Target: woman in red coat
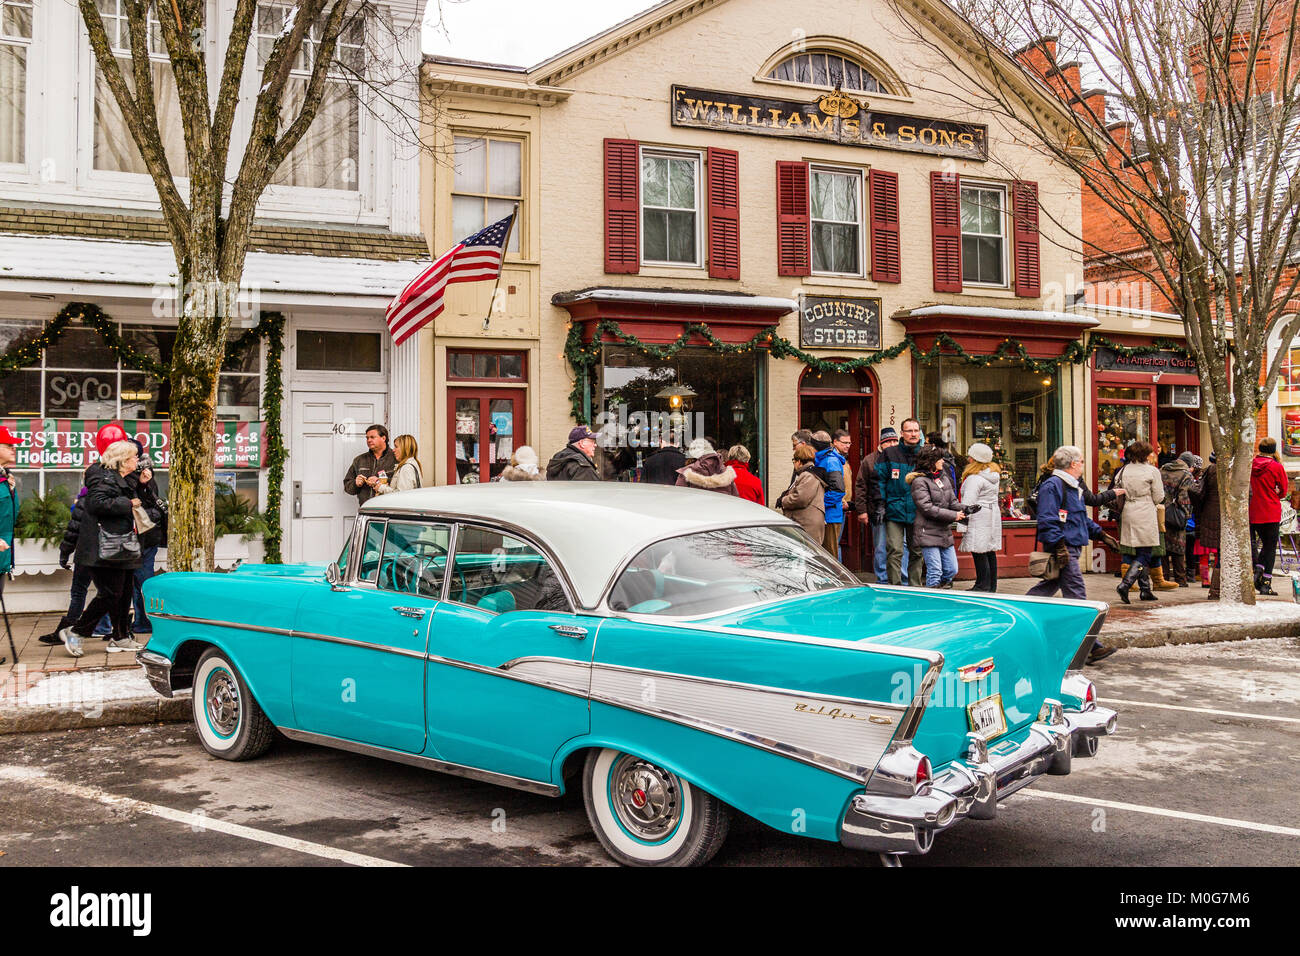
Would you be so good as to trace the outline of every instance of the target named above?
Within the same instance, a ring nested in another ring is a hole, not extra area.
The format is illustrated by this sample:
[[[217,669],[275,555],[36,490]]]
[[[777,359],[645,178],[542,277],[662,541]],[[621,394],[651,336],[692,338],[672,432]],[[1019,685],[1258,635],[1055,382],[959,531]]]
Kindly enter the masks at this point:
[[[765,505],[765,498],[761,480],[749,470],[751,455],[747,448],[742,445],[735,445],[727,451],[727,464],[735,470],[735,486],[741,498],[754,501],[761,505]]]
[[[1269,436],[1259,440],[1258,453],[1252,464],[1249,511],[1252,551],[1254,557],[1256,590],[1262,594],[1272,595],[1271,580],[1278,541],[1281,516],[1281,498],[1287,494],[1288,477],[1278,454],[1276,440]]]

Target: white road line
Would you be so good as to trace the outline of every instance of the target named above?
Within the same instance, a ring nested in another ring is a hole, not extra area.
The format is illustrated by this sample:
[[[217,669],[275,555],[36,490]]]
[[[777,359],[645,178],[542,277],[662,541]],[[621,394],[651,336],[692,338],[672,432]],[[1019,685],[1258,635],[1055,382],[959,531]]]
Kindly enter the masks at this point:
[[[1300,837],[1300,829],[1186,812],[1103,800],[1068,794],[1025,789],[1018,792],[1019,795],[1056,800],[1159,816],[1282,835]]]
[[[150,815],[187,825],[198,831],[214,831],[323,858],[365,867],[404,867],[408,865],[281,835],[213,818],[201,813],[186,812],[110,793],[101,789],[57,779],[37,768],[0,766],[0,780],[26,783],[56,792],[98,802],[114,809]]]
[[[1215,715],[1228,716],[1251,719],[1283,722],[1300,723],[1300,718],[1239,712],[1165,704],[1146,701],[1134,701],[1118,700],[1107,696],[1105,705],[1149,707],[1185,711]]]

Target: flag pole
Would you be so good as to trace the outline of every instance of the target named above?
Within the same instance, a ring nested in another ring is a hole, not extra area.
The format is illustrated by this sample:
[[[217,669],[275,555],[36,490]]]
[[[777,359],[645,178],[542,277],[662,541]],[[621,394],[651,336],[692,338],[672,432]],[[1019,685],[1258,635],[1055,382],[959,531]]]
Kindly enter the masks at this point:
[[[495,296],[500,283],[501,275],[504,270],[504,263],[508,248],[510,237],[517,219],[519,203],[515,203],[510,222],[502,249],[502,265],[497,274],[492,293],[490,297],[488,310],[483,325],[484,331],[488,328],[495,300]]]

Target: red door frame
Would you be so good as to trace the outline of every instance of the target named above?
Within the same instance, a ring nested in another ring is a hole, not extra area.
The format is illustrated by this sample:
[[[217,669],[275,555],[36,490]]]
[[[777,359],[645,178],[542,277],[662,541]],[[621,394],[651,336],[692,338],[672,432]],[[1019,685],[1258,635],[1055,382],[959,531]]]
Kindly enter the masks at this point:
[[[804,386],[810,370],[805,368],[800,377],[798,392],[799,404],[797,421],[802,421],[805,399],[842,399],[849,406],[851,442],[848,461],[855,482],[862,459],[877,445],[880,410],[879,382],[871,369],[862,369],[856,375],[868,390],[824,389]],[[871,571],[873,566],[873,551],[864,558],[862,527],[854,514],[846,514],[841,540],[846,565],[852,570]],[[865,406],[866,414],[861,413]]]
[[[448,467],[447,480],[450,485],[460,483],[456,465],[456,404],[458,399],[479,399],[478,469],[480,482],[490,481],[490,460],[482,451],[490,438],[490,402],[494,399],[511,399],[513,407],[512,447],[516,448],[528,442],[519,440],[527,435],[526,424],[527,390],[522,388],[480,387],[470,386],[448,386],[447,391],[447,433]]]

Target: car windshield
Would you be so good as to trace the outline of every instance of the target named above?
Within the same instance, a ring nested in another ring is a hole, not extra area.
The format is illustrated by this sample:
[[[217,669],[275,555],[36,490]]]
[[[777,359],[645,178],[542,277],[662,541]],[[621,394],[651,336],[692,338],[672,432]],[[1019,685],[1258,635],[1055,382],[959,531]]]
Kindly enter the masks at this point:
[[[681,616],[716,612],[768,600],[857,585],[859,581],[795,527],[763,526],[702,532],[659,541],[640,552],[619,577],[611,591],[608,605],[613,610],[642,614]]]

